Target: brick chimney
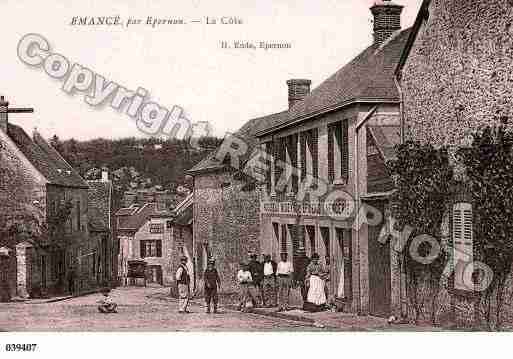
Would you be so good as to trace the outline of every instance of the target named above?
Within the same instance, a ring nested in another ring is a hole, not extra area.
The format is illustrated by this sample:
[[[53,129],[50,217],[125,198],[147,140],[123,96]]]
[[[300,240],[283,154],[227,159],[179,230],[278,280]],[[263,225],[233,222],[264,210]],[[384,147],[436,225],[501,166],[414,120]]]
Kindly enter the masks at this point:
[[[0,129],[5,132],[7,132],[8,116],[8,109],[9,103],[5,100],[4,96],[0,96]]]
[[[310,93],[310,89],[311,81],[306,79],[291,79],[287,81],[288,89],[288,97],[289,109],[293,107],[297,102],[301,101]]]
[[[396,31],[401,29],[401,14],[404,7],[395,3],[390,0],[376,0],[374,4],[370,9],[374,17],[373,25],[374,35],[374,44],[379,46],[384,42]]]

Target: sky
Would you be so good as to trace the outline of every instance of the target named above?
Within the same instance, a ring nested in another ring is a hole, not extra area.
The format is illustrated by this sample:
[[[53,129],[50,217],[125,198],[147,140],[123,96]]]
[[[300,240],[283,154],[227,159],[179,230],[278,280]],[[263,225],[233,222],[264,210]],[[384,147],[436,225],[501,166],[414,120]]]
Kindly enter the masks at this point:
[[[147,99],[169,109],[176,105],[181,107],[192,122],[209,121],[217,137],[235,131],[250,119],[285,110],[287,106],[287,78],[309,78],[314,88],[372,43],[372,16],[369,9],[375,0],[219,0],[215,1],[199,0],[180,1],[160,0],[110,0],[50,1],[0,0],[2,44],[0,94],[7,98],[11,107],[34,107],[34,114],[12,114],[9,119],[31,133],[35,127],[46,138],[56,134],[62,139],[120,138],[130,136],[144,136],[130,117],[109,107],[92,107],[84,101],[84,93],[68,94],[62,90],[63,80],[51,78],[42,68],[28,66],[18,58],[17,47],[20,40],[28,33],[40,34],[48,41],[51,52],[64,56],[72,64],[77,63],[130,90],[142,87],[149,92]],[[203,22],[183,25],[162,25],[154,28],[146,25],[101,27],[70,25],[73,16],[117,16],[125,23],[128,18],[147,20],[148,15],[154,18],[182,18],[187,21],[198,20]],[[220,41],[285,42],[292,44],[290,49],[222,49]],[[405,6],[402,18],[403,29],[412,26],[422,0],[395,0]],[[207,16],[211,18],[233,17],[243,20],[241,25],[204,24]]]

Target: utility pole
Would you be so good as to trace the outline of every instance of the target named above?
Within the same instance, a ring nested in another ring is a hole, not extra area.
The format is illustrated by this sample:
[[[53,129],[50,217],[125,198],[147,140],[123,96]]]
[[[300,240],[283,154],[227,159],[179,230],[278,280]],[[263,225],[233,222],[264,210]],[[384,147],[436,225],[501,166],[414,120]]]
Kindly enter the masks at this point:
[[[9,108],[9,102],[6,101],[4,96],[0,96],[0,129],[2,129],[5,133],[7,130],[8,118],[8,114],[11,113],[33,113],[35,109],[31,108]]]

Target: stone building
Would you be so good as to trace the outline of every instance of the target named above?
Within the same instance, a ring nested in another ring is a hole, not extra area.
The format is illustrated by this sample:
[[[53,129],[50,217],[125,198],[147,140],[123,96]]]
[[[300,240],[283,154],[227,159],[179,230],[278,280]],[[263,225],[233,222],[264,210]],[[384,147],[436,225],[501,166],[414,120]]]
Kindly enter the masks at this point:
[[[287,112],[282,112],[250,120],[234,134],[239,141],[243,142],[248,152],[240,158],[241,166],[237,168],[232,166],[228,158],[219,160],[218,152],[228,141],[224,141],[220,148],[212,153],[187,172],[194,178],[193,207],[194,257],[198,275],[198,290],[202,289],[202,276],[210,256],[216,259],[216,266],[222,281],[224,291],[236,291],[238,287],[236,277],[240,261],[249,259],[247,254],[252,253],[261,254],[259,199],[259,187],[255,180],[249,178],[241,171],[242,165],[248,161],[252,152],[259,146],[254,133],[283,118]]]
[[[117,244],[115,243],[114,230],[113,191],[113,186],[110,180],[108,171],[104,169],[100,180],[93,180],[87,181],[89,186],[88,197],[88,223],[90,236],[97,249],[92,252],[92,267],[95,273],[94,280],[96,284],[101,285],[111,283],[116,280],[117,260]]]
[[[400,142],[400,96],[394,80],[394,71],[409,35],[409,30],[401,30],[401,14],[403,7],[390,1],[379,1],[372,5],[374,40],[365,50],[310,92],[308,81],[289,81],[289,93],[292,98],[288,112],[256,133],[263,150],[273,158],[267,164],[266,184],[261,196],[261,249],[278,257],[279,252],[285,251],[296,261],[299,247],[305,247],[308,256],[315,252],[319,253],[322,261],[330,260],[330,295],[342,310],[355,313],[388,316],[400,308],[397,258],[388,245],[379,243],[378,238],[382,225],[382,215],[388,205],[393,185],[385,166],[385,161],[394,157],[394,145]],[[364,215],[370,210],[377,216],[372,222]]]
[[[456,146],[469,143],[471,133],[482,126],[499,123],[513,117],[513,109],[511,105],[511,96],[513,92],[512,79],[510,70],[513,63],[513,9],[508,1],[491,0],[485,2],[457,0],[445,1],[424,1],[405,52],[403,53],[398,73],[404,97],[404,120],[406,137],[439,145]]]
[[[8,104],[2,96],[0,100],[0,222],[0,246],[6,250],[9,260],[8,286],[9,298],[16,296],[23,297],[36,297],[64,293],[69,289],[67,278],[70,272],[75,273],[75,293],[89,289],[92,272],[88,267],[86,273],[82,271],[85,258],[94,246],[89,237],[88,218],[88,185],[66,161],[35,131],[33,137],[29,137],[21,127],[8,122]]]
[[[510,69],[513,65],[513,9],[511,2],[495,0],[483,1],[453,0],[424,0],[396,72],[402,95],[403,129],[405,140],[410,139],[439,146],[448,146],[452,154],[458,147],[470,145],[472,139],[471,134],[484,126],[506,123],[510,128],[513,109],[511,101],[513,93],[513,80]],[[468,252],[478,259],[473,243],[473,205],[464,178],[454,190],[453,198],[448,204],[442,234],[448,242],[454,244],[454,258],[459,258],[458,252]],[[426,311],[437,313],[436,321],[441,323],[452,315],[458,324],[469,326],[476,324],[477,313],[476,298],[471,292],[454,290],[454,283],[444,283],[437,308],[426,303]],[[510,302],[504,315],[511,321],[513,310]],[[456,158],[452,157],[453,163],[457,163]],[[464,228],[456,232],[455,228]]]
[[[193,264],[192,233],[192,227],[187,218],[187,214],[192,220],[192,213],[186,213],[187,205],[178,206],[174,211],[158,207],[158,203],[149,203],[142,206],[134,205],[128,208],[123,208],[117,211],[116,215],[117,227],[117,233],[119,244],[119,254],[118,271],[121,285],[142,284],[129,278],[129,266],[132,261],[144,261],[146,266],[146,283],[167,286],[174,286],[176,281],[174,275],[179,263],[180,256],[185,255],[190,259],[188,264],[192,279],[195,271]]]

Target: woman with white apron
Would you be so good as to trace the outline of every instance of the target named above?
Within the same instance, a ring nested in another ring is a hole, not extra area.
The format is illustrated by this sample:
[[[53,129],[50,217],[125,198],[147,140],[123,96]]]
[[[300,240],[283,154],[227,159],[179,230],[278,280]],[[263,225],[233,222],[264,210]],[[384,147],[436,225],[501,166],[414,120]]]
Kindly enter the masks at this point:
[[[304,310],[313,312],[317,311],[321,311],[325,309],[327,302],[325,291],[325,281],[328,274],[324,266],[319,261],[319,255],[315,253],[311,257],[311,262],[308,266],[305,280],[308,288],[307,300],[304,305]]]

